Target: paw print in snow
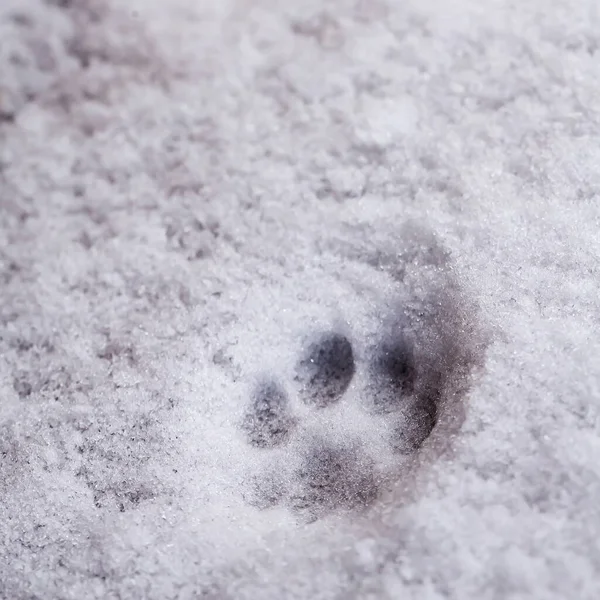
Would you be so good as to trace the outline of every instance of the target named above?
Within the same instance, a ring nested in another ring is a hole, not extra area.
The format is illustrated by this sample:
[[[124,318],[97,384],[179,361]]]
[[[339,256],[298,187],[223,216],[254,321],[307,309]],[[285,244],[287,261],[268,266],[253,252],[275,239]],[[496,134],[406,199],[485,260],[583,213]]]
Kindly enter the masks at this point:
[[[423,385],[418,378],[427,376],[427,371],[419,371],[413,346],[402,334],[379,343],[366,365],[367,395],[370,399],[358,430],[338,435],[344,428],[344,410],[333,413],[340,404],[353,401],[346,394],[351,387],[357,369],[353,347],[347,336],[335,331],[329,331],[313,337],[296,362],[293,381],[294,393],[291,397],[282,384],[273,380],[264,380],[256,387],[240,424],[240,429],[248,444],[260,450],[281,451],[279,465],[252,480],[252,492],[247,495],[247,500],[256,507],[265,508],[283,504],[307,521],[312,521],[337,510],[350,510],[368,507],[377,499],[385,476],[380,454],[373,455],[360,434],[362,429],[378,432],[387,437],[383,442],[390,457],[401,457],[417,453],[435,427],[437,419],[436,397],[429,385]],[[324,429],[319,425],[329,419],[331,424]],[[305,415],[304,419],[296,413],[303,407]]]
[[[265,352],[269,363],[281,365],[254,387],[239,423],[239,432],[248,448],[248,465],[240,469],[243,500],[258,509],[285,508],[300,521],[311,522],[331,514],[361,511],[385,503],[390,498],[412,498],[411,482],[416,471],[445,453],[465,418],[465,402],[475,371],[483,365],[486,343],[477,306],[459,278],[457,266],[433,233],[408,223],[394,237],[389,249],[346,240],[330,240],[323,248],[341,257],[334,278],[319,268],[303,270],[303,278],[320,291],[317,300],[298,295],[296,280],[281,290],[264,292],[269,301],[280,296],[283,304],[300,300],[297,318],[286,310],[274,320],[264,316],[261,302],[247,315],[261,324],[252,333],[271,336]],[[319,329],[290,345],[290,335],[299,340],[306,327],[311,327],[320,322]],[[351,329],[345,316],[351,316],[355,324]],[[331,326],[332,319],[345,325]]]

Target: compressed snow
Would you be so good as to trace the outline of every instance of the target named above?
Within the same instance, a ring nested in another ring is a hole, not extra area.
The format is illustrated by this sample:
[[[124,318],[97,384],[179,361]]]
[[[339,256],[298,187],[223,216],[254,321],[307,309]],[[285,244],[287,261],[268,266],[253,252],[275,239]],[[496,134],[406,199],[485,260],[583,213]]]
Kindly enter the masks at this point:
[[[597,598],[600,592],[600,485],[598,411],[600,399],[598,271],[600,210],[597,133],[600,119],[600,14],[593,0],[511,3],[504,0],[472,1],[313,0],[309,2],[176,0],[3,0],[0,11],[0,598],[280,599]],[[327,331],[349,340],[354,364],[330,355],[313,350]],[[401,410],[388,412],[375,403],[377,394],[407,397]],[[325,361],[299,373],[307,355]],[[263,385],[272,399],[256,402]]]

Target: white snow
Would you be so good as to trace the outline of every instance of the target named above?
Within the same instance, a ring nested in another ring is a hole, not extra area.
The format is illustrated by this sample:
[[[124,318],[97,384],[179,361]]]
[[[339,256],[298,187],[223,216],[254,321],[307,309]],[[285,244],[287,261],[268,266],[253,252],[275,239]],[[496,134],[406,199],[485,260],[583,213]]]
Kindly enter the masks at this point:
[[[599,332],[600,180],[597,172],[600,83],[600,16],[594,0],[475,1],[312,0],[308,2],[177,0],[4,0],[0,5],[0,598],[291,599],[595,599],[600,595]],[[432,370],[443,355],[449,368],[438,426],[416,455],[397,457],[386,443],[394,422],[369,413],[370,357],[399,321],[420,341],[419,362]],[[262,510],[252,505],[253,481],[282,481],[292,490],[312,439],[320,436],[335,446],[359,440],[381,478],[377,500],[361,511],[338,506],[314,520],[300,518],[286,503]],[[340,403],[319,413],[299,402],[294,366],[312,336],[333,328],[351,340],[357,370]],[[248,446],[238,425],[258,380],[277,380],[287,392],[298,425],[288,445],[272,449]]]

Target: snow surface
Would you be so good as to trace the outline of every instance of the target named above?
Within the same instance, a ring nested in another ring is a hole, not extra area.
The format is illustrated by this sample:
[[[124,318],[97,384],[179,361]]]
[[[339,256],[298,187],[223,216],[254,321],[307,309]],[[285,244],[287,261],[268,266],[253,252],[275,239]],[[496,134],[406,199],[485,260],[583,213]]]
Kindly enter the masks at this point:
[[[0,597],[8,599],[144,598],[149,599],[594,599],[600,596],[599,276],[600,236],[600,11],[596,1],[424,0],[1,0],[0,22]],[[401,330],[414,342],[419,378],[438,390],[438,424],[417,453],[391,451],[389,433],[402,421],[368,410],[381,387],[370,366],[374,354]],[[296,365],[320,331],[336,330],[351,342],[356,365],[351,384],[334,405],[321,410],[300,401]],[[251,445],[239,424],[263,381],[277,382],[292,410],[288,443],[271,448]],[[322,442],[347,453],[337,489],[301,510],[303,460]],[[256,489],[270,490],[289,498],[270,507],[257,506]],[[371,495],[358,507],[349,496],[366,488]]]

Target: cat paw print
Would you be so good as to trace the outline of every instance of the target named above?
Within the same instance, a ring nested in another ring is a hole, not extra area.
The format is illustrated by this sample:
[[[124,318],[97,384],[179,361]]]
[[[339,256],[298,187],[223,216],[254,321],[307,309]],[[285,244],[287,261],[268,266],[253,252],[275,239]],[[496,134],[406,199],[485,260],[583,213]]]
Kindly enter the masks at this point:
[[[272,378],[265,378],[256,385],[239,425],[246,442],[258,452],[269,453],[268,465],[257,475],[251,476],[245,497],[250,504],[263,509],[284,505],[297,516],[309,522],[333,512],[366,508],[376,501],[393,465],[401,463],[418,452],[437,425],[439,397],[431,370],[419,364],[419,353],[410,339],[399,330],[369,350],[361,368],[363,383],[354,385],[358,367],[353,344],[347,336],[337,331],[323,332],[309,339],[296,361],[293,378],[288,386]]]

